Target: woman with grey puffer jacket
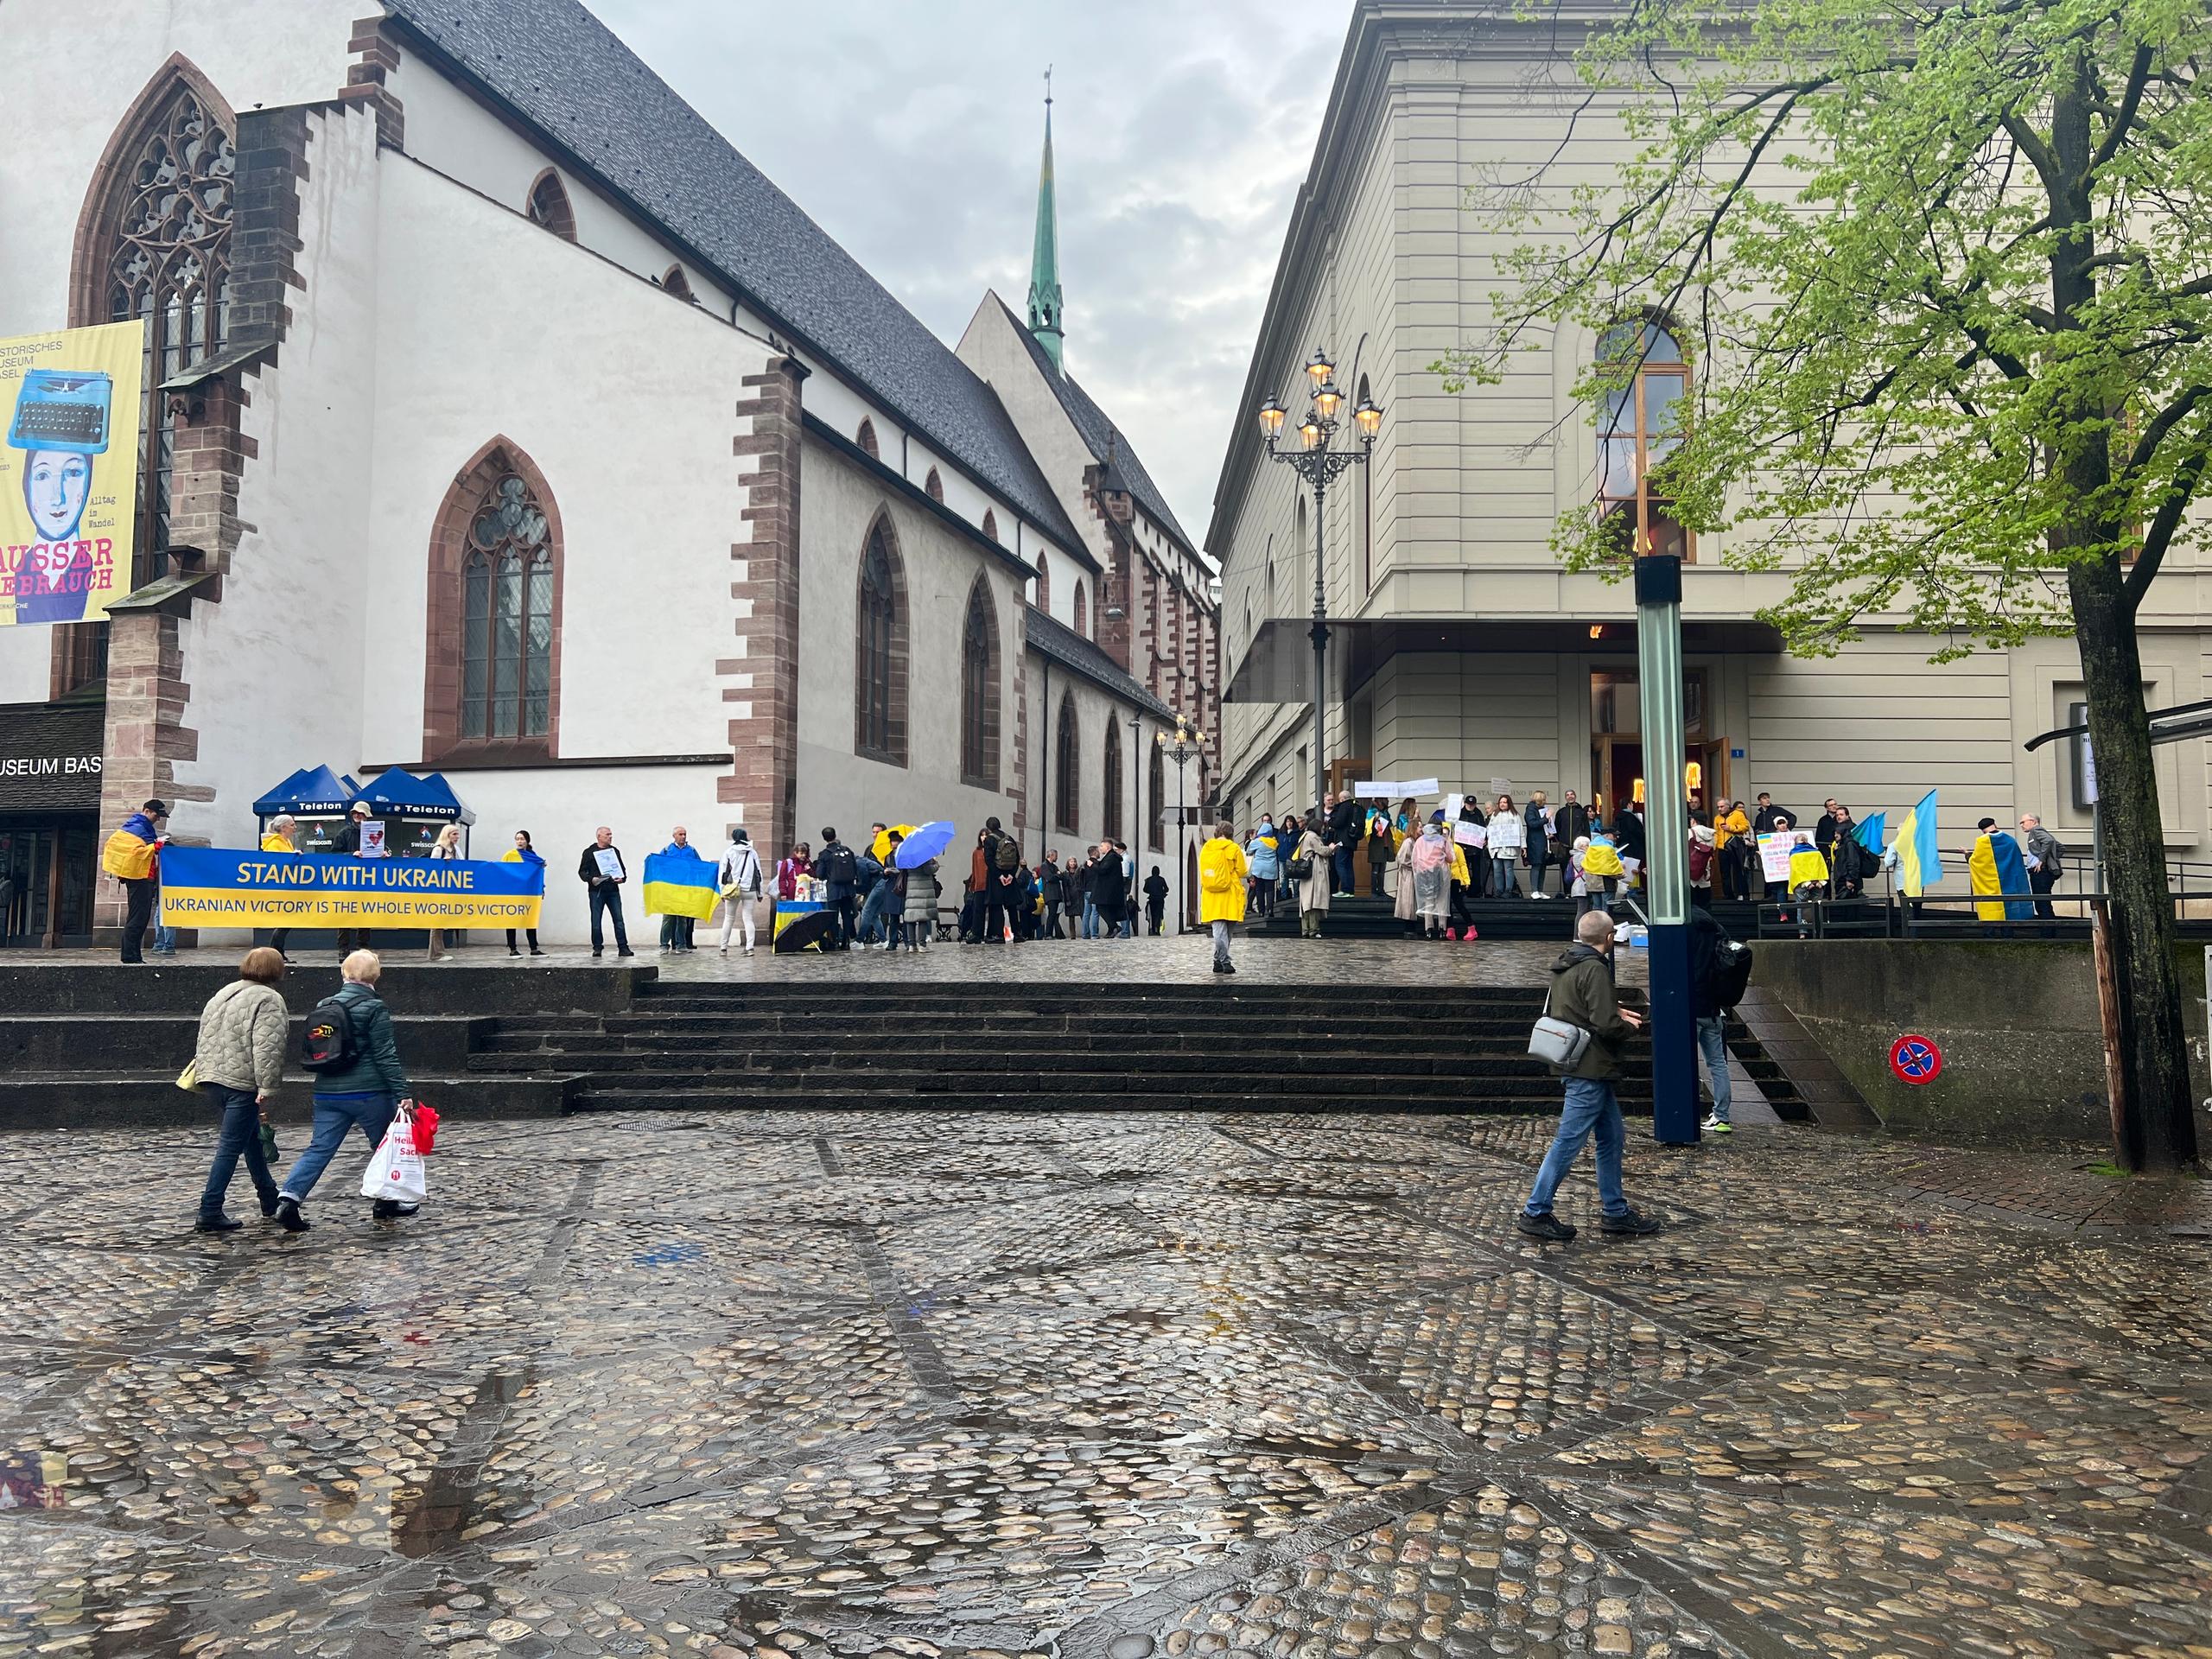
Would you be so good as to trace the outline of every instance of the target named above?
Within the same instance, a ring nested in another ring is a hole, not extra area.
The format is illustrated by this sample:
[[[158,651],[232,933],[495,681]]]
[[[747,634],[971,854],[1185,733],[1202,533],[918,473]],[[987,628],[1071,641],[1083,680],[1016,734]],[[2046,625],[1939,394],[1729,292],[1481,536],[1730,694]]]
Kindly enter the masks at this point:
[[[285,972],[284,958],[275,949],[262,946],[248,952],[240,965],[240,979],[219,989],[203,1007],[198,1027],[193,1069],[200,1090],[222,1109],[219,1141],[200,1202],[195,1230],[204,1233],[230,1232],[243,1225],[224,1214],[224,1199],[242,1153],[265,1217],[274,1215],[279,1193],[264,1154],[261,1135],[262,1108],[281,1084],[289,1033],[289,1014],[283,995],[274,988]]]

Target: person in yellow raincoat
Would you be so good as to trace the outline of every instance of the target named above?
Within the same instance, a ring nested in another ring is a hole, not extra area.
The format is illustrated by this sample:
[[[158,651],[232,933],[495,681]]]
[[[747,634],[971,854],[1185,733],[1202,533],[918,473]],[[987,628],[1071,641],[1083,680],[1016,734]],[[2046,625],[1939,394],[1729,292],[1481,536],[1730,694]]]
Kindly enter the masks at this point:
[[[1244,921],[1249,862],[1243,847],[1236,842],[1233,825],[1224,819],[1217,824],[1213,836],[1201,846],[1198,855],[1201,923],[1211,926],[1213,945],[1213,971],[1217,974],[1233,974],[1236,970],[1230,958],[1230,941],[1233,926]]]
[[[297,826],[296,819],[289,814],[282,814],[271,820],[260,841],[259,849],[264,853],[288,855],[296,854],[298,849],[296,843]],[[290,929],[279,927],[270,934],[267,943],[287,964],[290,961],[285,951]]]

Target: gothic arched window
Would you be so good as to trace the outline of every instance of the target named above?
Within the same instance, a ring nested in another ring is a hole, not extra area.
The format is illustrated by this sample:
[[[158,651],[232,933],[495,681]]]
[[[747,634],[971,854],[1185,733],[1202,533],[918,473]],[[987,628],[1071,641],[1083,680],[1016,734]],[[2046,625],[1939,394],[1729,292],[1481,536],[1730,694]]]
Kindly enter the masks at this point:
[[[550,758],[557,732],[561,536],[557,512],[542,475],[523,453],[505,440],[494,440],[462,471],[441,509],[431,546],[424,734],[427,756],[460,746]]]
[[[1078,581],[1075,588],[1073,601],[1073,620],[1075,631],[1084,638],[1089,638],[1085,591],[1082,583]]]
[[[1079,736],[1071,693],[1064,693],[1058,713],[1054,753],[1053,816],[1056,830],[1071,835],[1079,833],[1080,760]]]
[[[931,467],[927,474],[925,485],[925,492],[931,499],[942,505],[945,498],[940,476],[936,467]]]
[[[549,167],[539,175],[528,194],[527,216],[531,222],[572,243],[577,240],[575,218],[567,193],[557,174]]]
[[[999,538],[995,516],[993,511],[987,509],[982,519],[982,529],[983,535],[995,543]]]
[[[863,418],[858,429],[857,441],[863,451],[872,459],[880,460],[878,439],[871,420]]]
[[[1598,344],[1598,361],[1614,389],[1601,394],[1598,411],[1599,516],[1626,554],[1650,551],[1689,561],[1694,557],[1694,540],[1673,518],[1663,488],[1655,493],[1650,475],[1679,445],[1688,406],[1688,369],[1678,340],[1657,321],[1637,319],[1614,325]]]
[[[1050,588],[1049,568],[1046,556],[1040,552],[1037,561],[1036,596],[1035,603],[1038,609],[1049,614],[1050,604]]]
[[[1123,779],[1122,750],[1114,709],[1109,705],[1104,743],[1104,767],[1103,834],[1108,840],[1118,840],[1123,836],[1122,803]]]
[[[161,558],[168,546],[176,435],[167,398],[156,389],[188,367],[220,353],[228,342],[235,161],[234,137],[195,92],[181,83],[148,114],[118,169],[121,183],[105,216],[105,317],[109,321],[142,321],[148,325],[144,382],[148,416],[142,424],[139,519],[130,586],[135,588],[164,571]]]
[[[999,777],[999,737],[998,645],[995,612],[986,580],[979,576],[970,590],[963,629],[961,660],[961,770],[963,784],[995,790]]]
[[[1149,849],[1156,851],[1164,849],[1164,758],[1160,746],[1154,744],[1150,750],[1147,766],[1147,796],[1151,804],[1151,810],[1147,819],[1147,837]]]
[[[906,676],[908,648],[903,575],[887,524],[879,518],[865,544],[858,576],[855,677],[855,753],[899,766],[906,765]]]
[[[662,278],[661,284],[665,291],[690,302],[697,303],[696,294],[680,264],[672,264]]]

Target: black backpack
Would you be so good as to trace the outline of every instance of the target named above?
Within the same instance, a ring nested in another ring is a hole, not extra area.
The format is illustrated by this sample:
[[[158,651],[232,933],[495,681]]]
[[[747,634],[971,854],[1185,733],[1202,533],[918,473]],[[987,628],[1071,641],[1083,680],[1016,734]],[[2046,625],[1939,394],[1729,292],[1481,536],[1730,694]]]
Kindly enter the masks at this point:
[[[832,843],[824,849],[822,857],[823,878],[830,883],[851,887],[856,883],[858,874],[857,860],[849,847],[841,842]]]
[[[308,1017],[301,1043],[300,1063],[304,1069],[318,1073],[346,1070],[356,1063],[359,1052],[356,1029],[348,1006],[335,995],[320,1001]]]
[[[1753,953],[1748,945],[1732,938],[1723,938],[1715,949],[1712,969],[1714,1004],[1724,1011],[1733,1008],[1742,999],[1750,985],[1753,968]]]
[[[1021,867],[1021,856],[1019,844],[1010,836],[1000,836],[996,840],[992,860],[994,867],[1000,874],[1011,874]]]

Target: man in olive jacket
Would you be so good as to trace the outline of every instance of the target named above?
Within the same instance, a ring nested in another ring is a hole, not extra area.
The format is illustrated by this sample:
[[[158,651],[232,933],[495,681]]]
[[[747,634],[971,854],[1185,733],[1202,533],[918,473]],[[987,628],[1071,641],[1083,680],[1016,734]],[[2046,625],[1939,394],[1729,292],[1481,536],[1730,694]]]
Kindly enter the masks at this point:
[[[1550,1016],[1592,1033],[1581,1058],[1562,1074],[1565,1096],[1561,1121],[1516,1226],[1522,1233],[1549,1241],[1566,1242],[1576,1236],[1576,1229],[1553,1215],[1554,1195],[1586,1141],[1595,1136],[1597,1179],[1603,1211],[1601,1230],[1609,1235],[1640,1236],[1657,1232],[1662,1224],[1630,1208],[1623,1191],[1622,1166],[1624,1127],[1613,1083],[1620,1070],[1620,1052],[1644,1023],[1639,1014],[1619,1008],[1613,981],[1614,926],[1605,912],[1592,911],[1578,918],[1575,941],[1553,965],[1548,1007]]]

